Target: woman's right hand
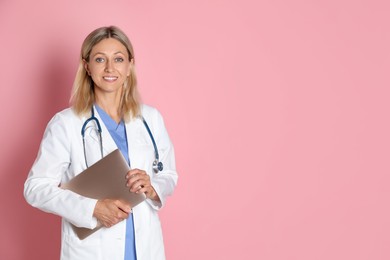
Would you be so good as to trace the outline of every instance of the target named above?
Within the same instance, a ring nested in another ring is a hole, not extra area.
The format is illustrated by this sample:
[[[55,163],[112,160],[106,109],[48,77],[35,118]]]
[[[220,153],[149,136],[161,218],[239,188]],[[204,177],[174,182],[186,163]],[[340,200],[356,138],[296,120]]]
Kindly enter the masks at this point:
[[[108,228],[116,224],[125,219],[127,219],[131,211],[131,206],[127,203],[120,200],[104,199],[102,200],[98,200],[94,210],[93,216],[97,218],[97,219],[103,226]]]

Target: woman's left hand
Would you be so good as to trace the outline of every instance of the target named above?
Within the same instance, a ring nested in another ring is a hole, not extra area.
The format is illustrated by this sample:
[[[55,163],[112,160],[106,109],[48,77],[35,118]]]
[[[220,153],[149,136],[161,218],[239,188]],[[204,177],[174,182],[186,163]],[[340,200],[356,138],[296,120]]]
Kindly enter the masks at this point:
[[[152,185],[151,184],[149,175],[144,171],[139,169],[133,169],[128,172],[126,176],[127,182],[127,187],[129,187],[130,192],[139,193],[145,193],[146,197],[153,200],[157,201],[161,201],[157,194]]]

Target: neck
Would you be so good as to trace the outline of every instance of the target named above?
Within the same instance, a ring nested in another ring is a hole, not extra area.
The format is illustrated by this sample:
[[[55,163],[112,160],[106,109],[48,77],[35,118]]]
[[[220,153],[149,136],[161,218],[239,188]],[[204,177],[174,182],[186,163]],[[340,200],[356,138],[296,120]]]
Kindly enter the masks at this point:
[[[119,103],[112,99],[104,99],[96,97],[96,104],[102,109],[114,120],[118,123],[122,120],[121,116],[119,112]]]

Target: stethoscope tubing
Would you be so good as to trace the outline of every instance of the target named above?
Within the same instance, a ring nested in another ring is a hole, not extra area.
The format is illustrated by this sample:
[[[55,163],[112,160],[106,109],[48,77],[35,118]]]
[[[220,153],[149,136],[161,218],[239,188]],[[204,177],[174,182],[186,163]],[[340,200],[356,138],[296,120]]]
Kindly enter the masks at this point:
[[[95,117],[94,110],[92,106],[91,113],[91,117],[86,120],[83,124],[81,131],[82,138],[83,142],[84,157],[86,166],[89,167],[87,161],[86,157],[85,140],[85,131],[87,126],[89,122],[94,121],[95,121],[99,135],[99,139],[101,154],[102,159],[103,157],[103,150],[102,133],[102,129],[99,121],[97,117]],[[152,133],[144,117],[142,117],[142,120],[145,127],[149,135],[153,145],[154,149],[155,159],[153,163],[153,171],[156,173],[163,170],[163,163],[159,161],[159,155],[157,145],[154,138]]]

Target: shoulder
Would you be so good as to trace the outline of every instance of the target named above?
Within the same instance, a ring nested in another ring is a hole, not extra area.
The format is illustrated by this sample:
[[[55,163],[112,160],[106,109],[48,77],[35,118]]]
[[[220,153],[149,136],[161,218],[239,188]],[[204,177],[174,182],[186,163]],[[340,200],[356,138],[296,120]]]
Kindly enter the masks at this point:
[[[48,125],[50,126],[53,125],[65,126],[70,124],[76,121],[80,121],[81,119],[74,111],[72,108],[67,108],[63,110],[56,113],[51,119]]]
[[[55,116],[56,117],[68,118],[77,117],[77,116],[73,109],[69,107],[64,109],[63,110],[56,113]]]
[[[159,111],[159,110],[154,107],[147,105],[143,104],[141,107],[141,115],[146,119],[151,119],[160,118],[162,117],[160,112]]]
[[[147,105],[142,105],[141,112],[143,117],[151,129],[155,129],[155,131],[160,131],[160,132],[165,129],[165,124],[164,119],[162,115],[158,109],[154,107]]]
[[[158,111],[155,107],[149,106],[151,105],[142,104],[141,107],[141,111],[142,115],[157,113],[158,113]]]

